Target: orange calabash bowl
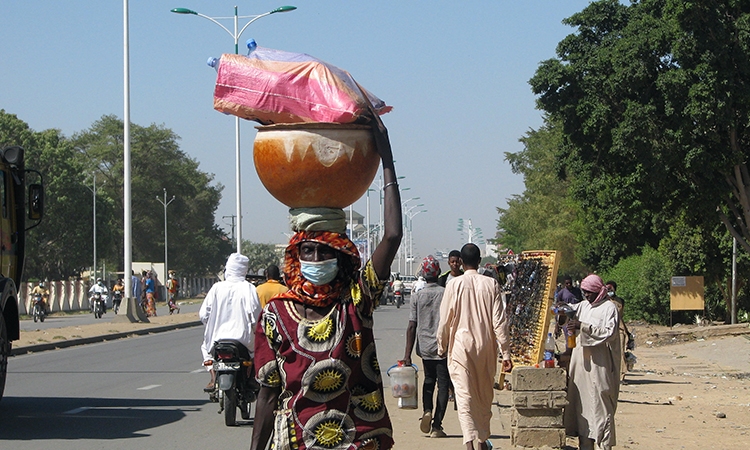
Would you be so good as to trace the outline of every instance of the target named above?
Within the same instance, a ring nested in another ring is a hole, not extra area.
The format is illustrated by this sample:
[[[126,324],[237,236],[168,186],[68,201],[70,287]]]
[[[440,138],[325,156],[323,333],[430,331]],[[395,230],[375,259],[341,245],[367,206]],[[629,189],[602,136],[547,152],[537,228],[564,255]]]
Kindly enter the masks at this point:
[[[294,123],[259,126],[254,145],[254,163],[260,180],[273,197],[291,208],[316,207],[344,208],[352,204],[364,194],[375,177],[380,161],[370,127],[365,125],[326,123]]]

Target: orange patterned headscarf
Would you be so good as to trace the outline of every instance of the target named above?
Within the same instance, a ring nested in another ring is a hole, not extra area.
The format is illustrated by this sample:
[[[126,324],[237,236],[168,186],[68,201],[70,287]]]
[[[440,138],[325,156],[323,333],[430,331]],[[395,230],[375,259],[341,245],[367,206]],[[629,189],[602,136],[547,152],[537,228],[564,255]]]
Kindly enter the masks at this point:
[[[348,288],[351,282],[341,270],[335,279],[326,285],[317,286],[305,279],[300,270],[299,253],[299,247],[302,242],[315,242],[324,244],[348,256],[351,261],[354,270],[359,270],[361,261],[358,250],[353,242],[344,234],[326,231],[298,231],[291,238],[285,252],[284,265],[284,272],[286,283],[289,288],[288,292],[278,295],[280,297],[292,299],[311,306],[324,307],[329,305],[339,298],[344,289]]]

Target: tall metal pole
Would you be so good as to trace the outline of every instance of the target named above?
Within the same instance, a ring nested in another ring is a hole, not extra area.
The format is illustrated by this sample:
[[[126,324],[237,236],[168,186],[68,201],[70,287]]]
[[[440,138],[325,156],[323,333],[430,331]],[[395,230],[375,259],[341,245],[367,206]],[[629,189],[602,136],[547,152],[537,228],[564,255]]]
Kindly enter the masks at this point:
[[[166,188],[163,188],[163,202],[157,195],[156,198],[164,207],[164,282],[165,284],[168,277],[168,245],[167,222],[167,207],[175,198],[174,194],[168,202],[167,200],[167,193]]]
[[[130,98],[129,53],[129,17],[128,0],[123,0],[123,46],[124,88],[124,114],[123,118],[124,126],[123,140],[124,144],[124,174],[123,178],[124,204],[124,218],[123,222],[124,228],[123,232],[124,240],[124,284],[126,294],[123,299],[124,303],[122,310],[127,315],[133,290],[131,274],[132,270],[132,231],[131,186],[131,159],[130,136]]]
[[[236,165],[235,169],[236,193],[236,205],[237,227],[236,253],[241,253],[242,231],[242,221],[241,186],[241,165],[240,142],[240,118],[235,115],[235,153]],[[239,36],[238,29],[238,9],[236,5],[234,8],[234,34],[235,54],[239,54],[238,47]]]
[[[731,324],[737,324],[736,297],[736,283],[737,267],[736,263],[737,257],[737,242],[736,238],[733,238],[732,270],[731,302]]]
[[[93,275],[94,281],[96,281],[97,267],[97,258],[96,235],[96,174],[94,171],[93,178],[93,232]]]
[[[239,18],[237,5],[235,6],[233,19],[234,27],[234,32],[232,32],[215,19],[226,19],[225,17],[217,18],[213,18],[185,8],[175,8],[170,11],[179,14],[189,14],[199,16],[211,21],[219,26],[232,36],[234,43],[234,48],[235,54],[239,54],[239,38],[246,28],[255,21],[263,17],[273,14],[283,12],[288,12],[296,9],[296,7],[290,6],[283,6],[262,14],[255,16],[240,29],[238,25]],[[235,177],[236,215],[237,219],[236,248],[237,253],[241,253],[242,233],[241,180],[240,137],[240,120],[238,116],[235,116],[235,157],[236,161],[235,170]]]

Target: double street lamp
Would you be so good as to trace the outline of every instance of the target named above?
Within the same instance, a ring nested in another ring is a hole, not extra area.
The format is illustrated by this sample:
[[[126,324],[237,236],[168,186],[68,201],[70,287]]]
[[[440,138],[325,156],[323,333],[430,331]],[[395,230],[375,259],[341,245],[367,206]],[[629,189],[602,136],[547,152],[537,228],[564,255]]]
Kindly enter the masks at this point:
[[[167,206],[175,200],[174,194],[171,199],[167,201],[167,193],[166,188],[163,188],[163,201],[157,194],[156,199],[164,206],[164,276],[163,283],[166,285],[168,277],[168,256],[167,223]]]
[[[179,14],[195,15],[207,19],[221,27],[224,30],[233,38],[235,54],[239,54],[239,39],[241,35],[250,24],[261,18],[272,14],[292,11],[298,8],[294,6],[282,6],[268,12],[262,14],[251,16],[239,16],[237,6],[234,6],[234,17],[211,17],[197,12],[187,8],[175,8],[170,11]],[[236,243],[236,252],[241,254],[242,230],[241,197],[241,175],[240,152],[240,118],[235,115],[235,151],[236,165],[235,169],[236,189],[236,218],[237,222]],[[234,30],[233,32],[218,21],[218,20],[234,19]],[[249,18],[251,19],[238,31],[238,20]]]

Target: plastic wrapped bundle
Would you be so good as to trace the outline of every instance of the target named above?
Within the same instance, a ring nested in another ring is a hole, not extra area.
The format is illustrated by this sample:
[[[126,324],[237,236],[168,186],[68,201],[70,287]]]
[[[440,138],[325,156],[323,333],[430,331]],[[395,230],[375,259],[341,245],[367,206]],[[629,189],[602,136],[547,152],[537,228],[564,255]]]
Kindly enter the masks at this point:
[[[214,108],[219,111],[263,124],[317,122],[354,123],[367,112],[366,104],[354,80],[348,72],[307,55],[257,47],[249,56],[230,54],[221,55],[214,95]],[[377,97],[365,91],[376,112],[381,115],[393,109]]]

